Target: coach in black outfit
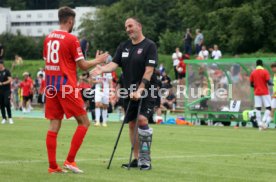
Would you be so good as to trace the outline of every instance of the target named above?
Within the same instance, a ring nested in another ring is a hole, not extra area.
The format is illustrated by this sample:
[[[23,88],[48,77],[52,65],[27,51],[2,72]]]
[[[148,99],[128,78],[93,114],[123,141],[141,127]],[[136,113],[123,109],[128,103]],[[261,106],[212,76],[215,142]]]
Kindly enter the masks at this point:
[[[129,89],[138,84],[139,89],[134,91],[129,94],[128,98],[124,99],[124,108],[126,112],[128,103],[131,99],[131,104],[128,112],[126,118],[129,124],[129,132],[131,141],[133,141],[134,136],[135,122],[137,115],[138,105],[143,90],[150,90],[147,88],[154,87],[155,89],[151,89],[157,92],[157,79],[154,69],[157,65],[157,51],[156,44],[148,38],[145,38],[142,32],[142,23],[136,18],[127,18],[125,25],[125,29],[130,39],[120,44],[118,47],[112,62],[102,67],[98,66],[92,71],[92,75],[100,74],[103,72],[113,72],[118,66],[122,68],[124,78],[123,83],[124,88]],[[147,170],[151,169],[151,165],[150,150],[152,138],[152,128],[149,128],[148,123],[148,118],[152,115],[156,99],[151,97],[152,94],[148,94],[148,96],[142,100],[142,104],[141,111],[138,117],[138,136],[139,140],[135,143],[134,152],[134,159],[129,166],[135,168],[139,167],[142,170]],[[127,167],[129,164],[123,164],[122,167]]]
[[[2,119],[2,124],[4,124],[7,122],[6,111],[7,109],[7,113],[9,118],[9,123],[12,124],[13,124],[13,122],[11,112],[11,107],[10,103],[11,91],[10,85],[12,80],[10,71],[4,67],[3,61],[0,61],[0,102],[1,112],[3,120]]]

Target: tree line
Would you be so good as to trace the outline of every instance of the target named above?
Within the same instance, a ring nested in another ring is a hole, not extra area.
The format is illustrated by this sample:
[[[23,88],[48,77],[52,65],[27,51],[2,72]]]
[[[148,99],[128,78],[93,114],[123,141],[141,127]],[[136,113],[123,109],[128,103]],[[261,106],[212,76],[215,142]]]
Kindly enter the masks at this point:
[[[101,48],[114,52],[118,43],[127,38],[124,29],[124,22],[126,17],[133,16],[139,17],[143,24],[144,34],[158,43],[160,53],[172,54],[176,46],[182,47],[183,43],[183,37],[186,29],[190,27],[195,38],[195,29],[200,28],[204,35],[205,39],[204,43],[209,47],[216,43],[224,51],[232,54],[249,53],[259,51],[268,52],[272,52],[276,51],[276,15],[276,1],[254,0],[225,0],[221,1],[213,0],[188,0],[184,1],[180,0],[122,0],[107,7],[101,8],[97,13],[97,19],[93,21],[89,21],[89,16],[83,20],[81,27],[84,33],[93,39],[94,48]]]
[[[93,1],[85,0],[92,4],[98,2],[103,5],[105,1],[108,6],[101,6],[96,13],[96,19],[91,21],[92,14],[87,14],[83,19],[80,27],[81,33],[87,37],[92,48],[90,56],[94,55],[96,49],[108,50],[112,55],[120,42],[127,39],[124,26],[125,19],[131,16],[135,16],[139,18],[143,24],[143,31],[145,36],[155,41],[159,48],[159,53],[170,54],[174,51],[175,47],[182,48],[185,29],[190,28],[194,37],[196,28],[201,29],[205,39],[204,44],[208,47],[218,44],[221,50],[231,54],[250,53],[258,51],[263,52],[276,52],[276,1],[252,0],[223,0],[219,1],[215,0],[188,0],[184,1],[180,0],[130,0],[110,1],[112,0]],[[41,59],[42,45],[43,38],[36,39],[19,35],[15,36],[8,33],[0,36],[0,41],[5,47],[7,59],[13,59],[15,54],[19,54],[25,59]],[[0,0],[0,6],[8,2],[11,4],[13,2],[27,9],[33,8],[26,8],[27,4],[33,2],[33,7],[42,6],[45,1]],[[72,7],[81,5],[81,1],[72,1],[62,0],[54,1],[48,0],[47,4],[58,8],[61,2]]]
[[[42,9],[56,9],[62,6],[69,6],[73,8],[75,7],[84,6],[93,6],[110,5],[119,0],[0,0],[0,7],[11,7],[12,10],[23,10]]]

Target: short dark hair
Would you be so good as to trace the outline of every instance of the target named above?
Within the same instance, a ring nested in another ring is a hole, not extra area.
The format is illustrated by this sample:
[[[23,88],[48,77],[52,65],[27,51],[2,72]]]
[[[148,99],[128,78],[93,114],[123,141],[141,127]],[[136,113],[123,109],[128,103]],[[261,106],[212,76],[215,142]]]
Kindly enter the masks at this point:
[[[272,63],[271,66],[271,68],[275,68],[276,67],[276,63]]]
[[[59,23],[62,24],[67,22],[70,17],[71,17],[75,18],[76,14],[70,7],[64,6],[66,7],[61,7],[58,12]]]
[[[126,18],[128,19],[132,19],[136,21],[138,23],[142,25],[142,24],[139,18],[134,16]]]
[[[263,66],[263,61],[259,59],[256,61],[256,65],[259,66]]]

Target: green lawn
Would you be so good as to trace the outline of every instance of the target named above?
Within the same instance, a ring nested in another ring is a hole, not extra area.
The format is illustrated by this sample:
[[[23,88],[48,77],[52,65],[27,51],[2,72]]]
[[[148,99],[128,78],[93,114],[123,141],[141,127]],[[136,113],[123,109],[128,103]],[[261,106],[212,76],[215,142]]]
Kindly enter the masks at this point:
[[[182,126],[154,125],[154,141],[152,147],[153,170],[149,171],[130,170],[130,171],[120,168],[120,165],[128,160],[130,149],[130,145],[128,139],[127,126],[123,133],[112,165],[110,170],[106,169],[107,163],[111,153],[120,125],[119,123],[111,123],[108,128],[97,128],[91,127],[77,157],[79,167],[86,172],[83,174],[73,174],[71,173],[62,175],[58,174],[51,175],[47,173],[47,163],[45,143],[45,137],[48,125],[48,121],[41,119],[25,119],[15,118],[15,125],[0,125],[0,137],[1,141],[0,154],[0,177],[1,181],[10,182],[29,182],[56,181],[63,182],[74,181],[82,181],[97,182],[104,181],[125,182],[135,181],[139,182],[144,181],[157,182],[166,181],[182,181],[225,182],[239,181],[243,182],[248,181],[276,181],[276,146],[275,141],[276,135],[275,130],[271,129],[262,133],[252,128],[243,128],[235,129],[231,127],[218,127],[196,126],[192,127]],[[63,125],[58,138],[58,143],[57,158],[60,165],[64,160],[68,151],[71,137],[74,132],[76,124],[72,121],[64,121]]]

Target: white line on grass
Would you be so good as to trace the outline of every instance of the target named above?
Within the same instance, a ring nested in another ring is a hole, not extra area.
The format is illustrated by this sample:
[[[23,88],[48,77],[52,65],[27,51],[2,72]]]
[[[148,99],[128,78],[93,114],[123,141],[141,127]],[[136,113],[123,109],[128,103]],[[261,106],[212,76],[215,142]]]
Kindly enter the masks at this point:
[[[269,155],[276,155],[276,152],[270,152],[266,153],[250,153],[232,154],[211,154],[193,155],[177,155],[167,156],[151,157],[154,159],[175,159],[194,158],[203,158],[222,157],[233,157],[250,156]],[[33,163],[41,163],[48,162],[45,160],[2,160],[1,162],[0,160],[0,164],[8,164]],[[107,161],[110,159],[108,158],[96,158],[94,159],[80,159],[76,161]],[[114,160],[125,160],[129,158],[117,157],[119,158],[114,158]],[[62,162],[62,160],[58,161],[61,162]]]

